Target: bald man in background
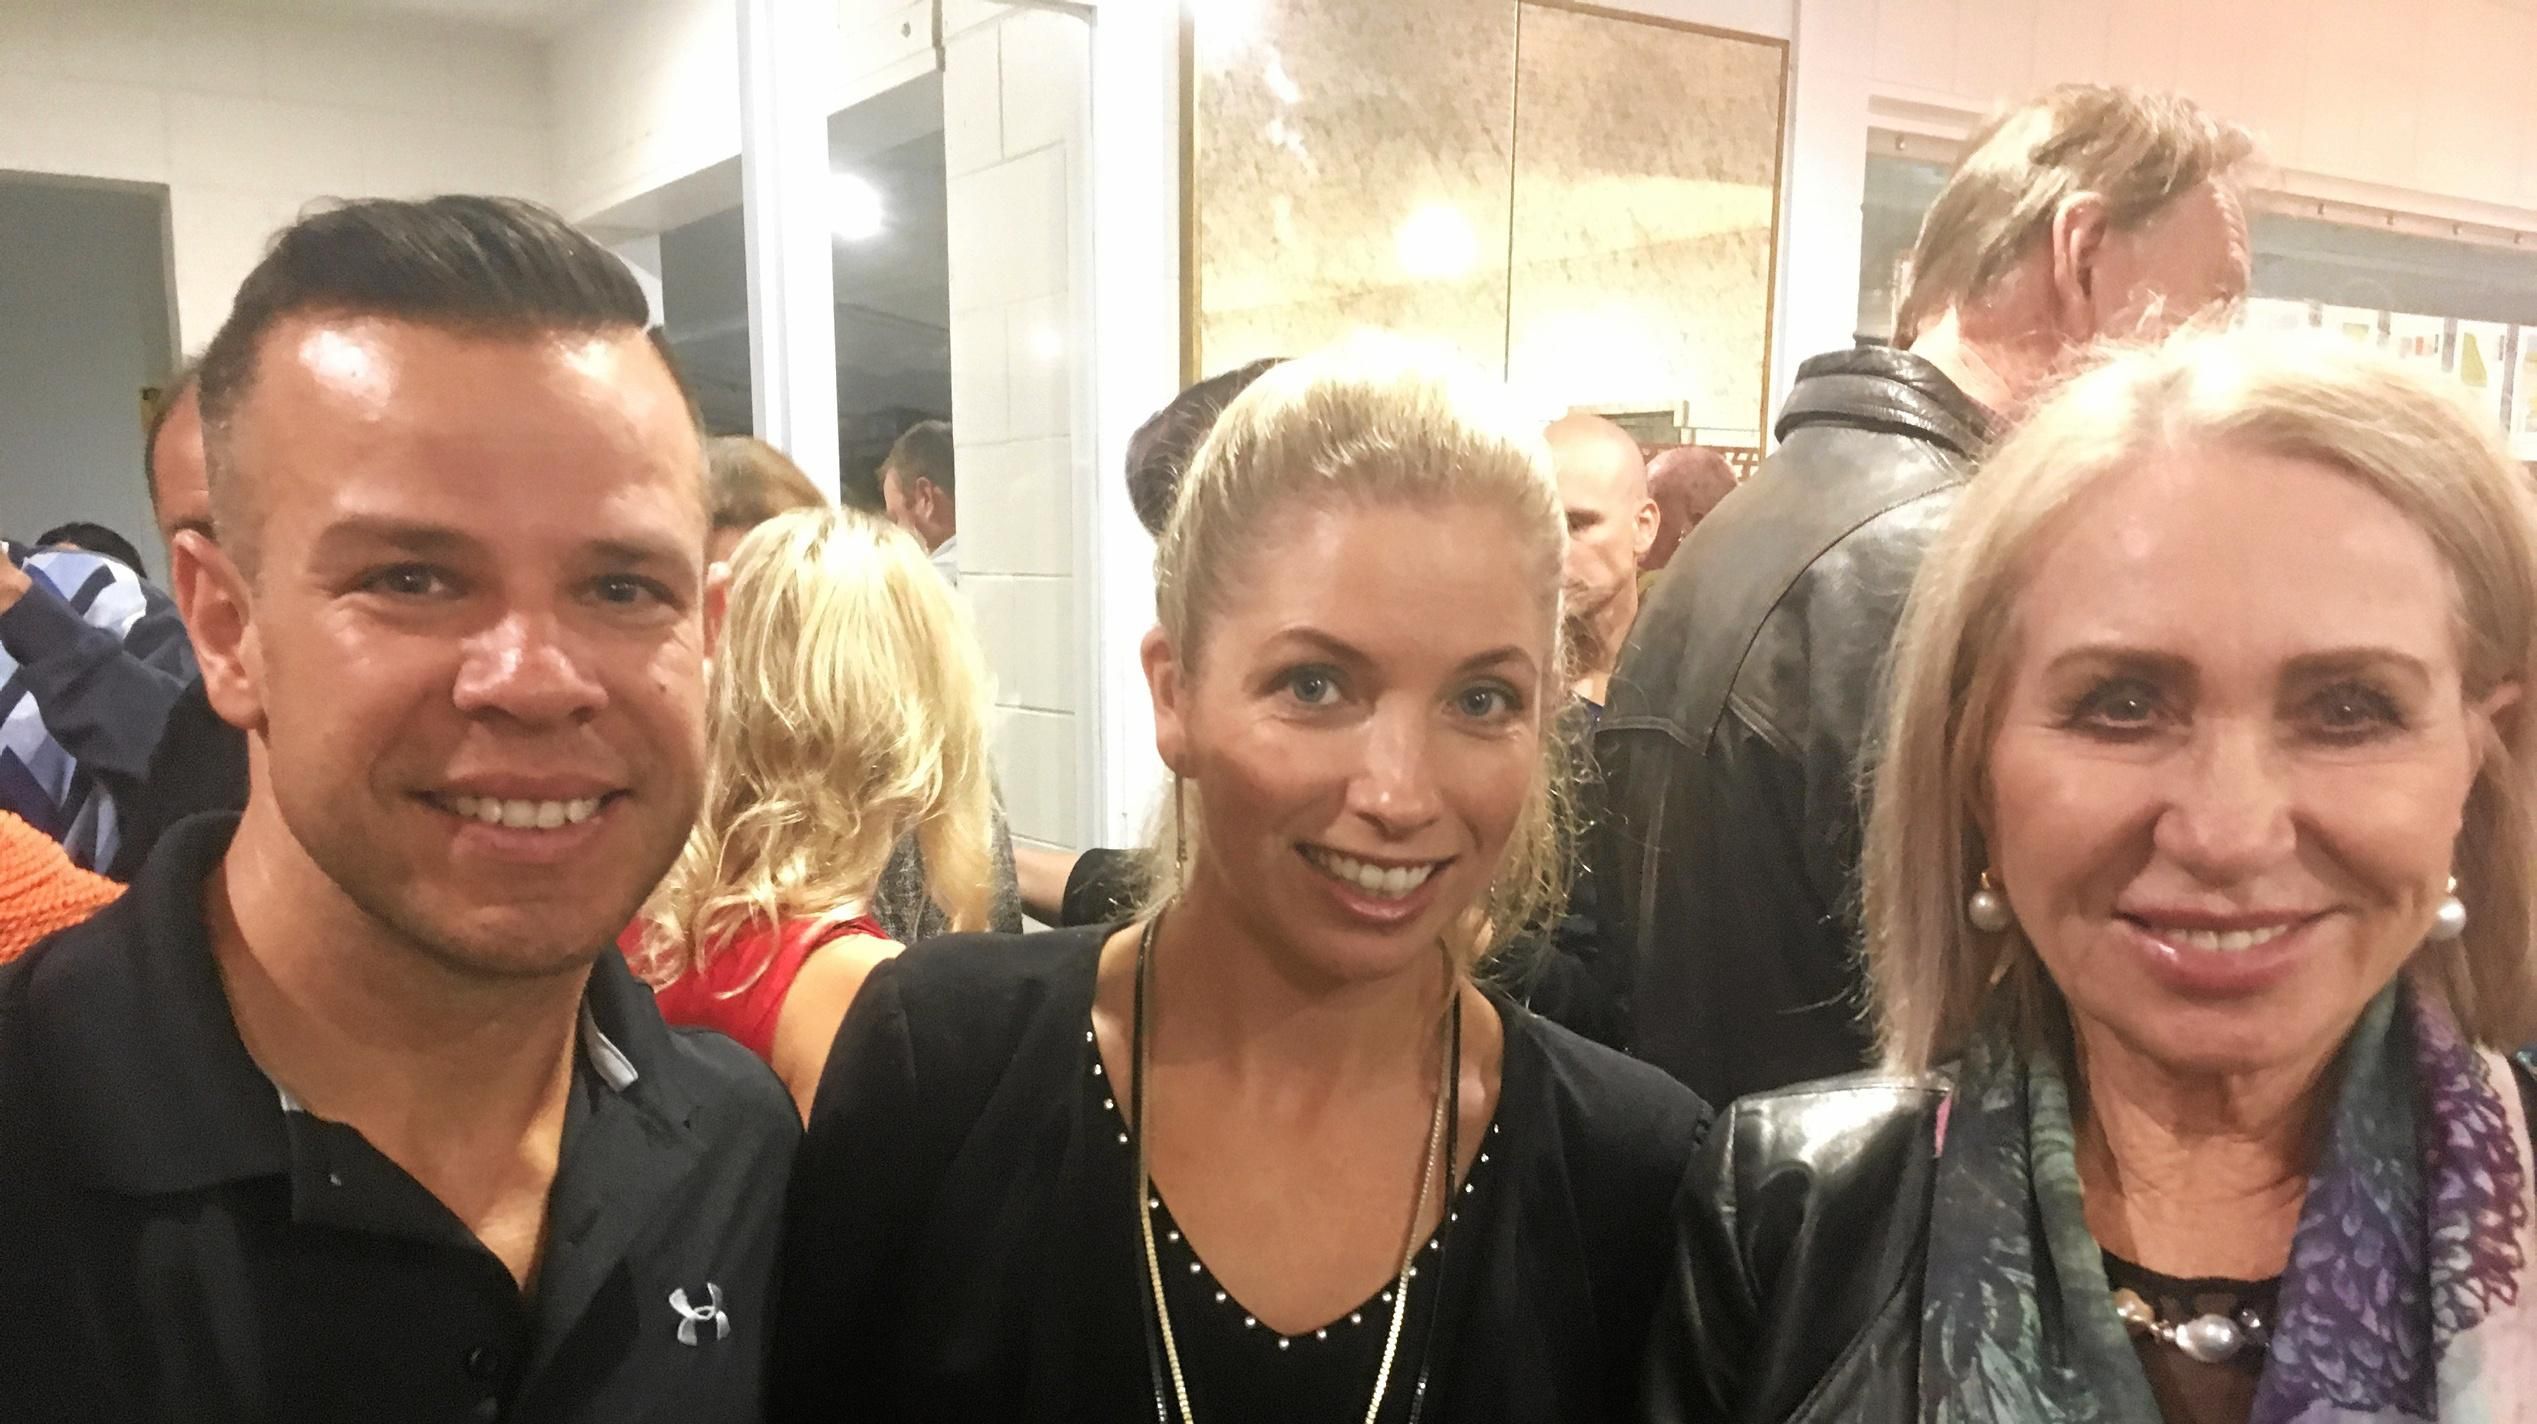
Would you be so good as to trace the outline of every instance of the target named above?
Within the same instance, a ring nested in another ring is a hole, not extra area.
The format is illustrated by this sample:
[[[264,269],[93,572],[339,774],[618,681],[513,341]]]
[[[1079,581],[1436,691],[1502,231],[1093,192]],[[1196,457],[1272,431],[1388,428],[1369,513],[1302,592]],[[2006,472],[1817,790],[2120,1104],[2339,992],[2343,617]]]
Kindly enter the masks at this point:
[[[1659,514],[1648,492],[1646,467],[1636,440],[1612,421],[1576,411],[1545,429],[1568,530],[1564,573],[1569,676],[1574,697],[1562,720],[1580,750],[1568,793],[1580,826],[1600,818],[1602,799],[1587,737],[1600,718],[1611,676],[1639,610],[1638,562],[1655,538]],[[1536,940],[1529,936],[1514,946],[1507,962],[1521,966],[1511,985],[1532,1010],[1608,1047],[1625,1048],[1629,1019],[1628,960],[1605,952],[1597,924],[1596,887],[1586,862],[1572,859],[1567,911]]]
[[[1572,690],[1598,715],[1605,701],[1611,675],[1639,610],[1639,564],[1656,539],[1660,514],[1649,493],[1647,468],[1636,440],[1610,419],[1576,411],[1551,424],[1546,430],[1567,522],[1568,542],[1564,573]]]

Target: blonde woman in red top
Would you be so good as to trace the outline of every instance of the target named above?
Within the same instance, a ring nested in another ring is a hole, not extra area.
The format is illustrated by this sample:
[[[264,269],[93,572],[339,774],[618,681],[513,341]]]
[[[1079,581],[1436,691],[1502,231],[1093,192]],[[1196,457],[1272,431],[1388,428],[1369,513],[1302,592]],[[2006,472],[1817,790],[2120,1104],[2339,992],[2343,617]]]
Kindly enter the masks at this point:
[[[901,948],[869,916],[871,898],[895,843],[913,834],[928,868],[930,894],[961,931],[985,927],[991,886],[991,795],[985,736],[986,675],[972,631],[920,548],[895,526],[853,510],[792,511],[759,525],[734,550],[713,669],[711,747],[704,806],[685,850],[625,937],[637,969],[655,985],[665,1019],[727,1032],[772,1064],[806,1115],[830,1042],[867,973]]]

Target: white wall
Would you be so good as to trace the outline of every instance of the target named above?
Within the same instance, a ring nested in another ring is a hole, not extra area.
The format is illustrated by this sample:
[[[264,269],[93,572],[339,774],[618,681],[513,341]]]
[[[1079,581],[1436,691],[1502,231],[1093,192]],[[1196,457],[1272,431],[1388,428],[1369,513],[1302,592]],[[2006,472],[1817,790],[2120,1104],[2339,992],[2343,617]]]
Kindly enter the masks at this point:
[[[29,540],[71,519],[104,523],[130,540],[156,575],[165,575],[143,482],[140,390],[163,376],[172,358],[164,254],[164,199],[157,191],[16,177],[0,181],[0,257],[7,275],[0,283],[0,536]]]
[[[2053,82],[2090,79],[2181,91],[2260,132],[2270,159],[2295,176],[2382,187],[2428,200],[2422,206],[2537,209],[2537,86],[2526,82],[2525,61],[2537,51],[2537,9],[2491,0],[2160,0],[1874,0],[1868,74],[1884,97],[1976,110]]]
[[[616,0],[591,9],[552,38],[546,49],[546,74],[552,105],[557,204],[568,216],[584,220],[740,152],[737,27],[731,0]]]
[[[544,73],[552,105],[556,205],[575,220],[654,230],[693,219],[711,208],[657,200],[658,191],[738,156],[741,140],[737,24],[733,0],[613,0],[590,8],[550,38],[545,48]],[[831,0],[811,19],[816,45],[828,52],[826,108],[833,113],[935,67],[936,0]],[[735,182],[721,205],[738,201]]]
[[[947,18],[944,80],[954,429],[959,473],[962,578],[997,685],[996,752],[1008,812],[1016,836],[1051,845],[1077,845],[1087,822],[1092,638],[1086,615],[1092,434],[1082,409],[1092,376],[1078,346],[1083,231],[1090,37],[1087,25],[1066,15],[972,5]]]
[[[1784,140],[1777,282],[1768,407],[1774,420],[1804,359],[1849,345],[1856,323],[1871,79],[1868,56],[1875,0],[1796,0]]]
[[[415,21],[138,0],[0,0],[0,169],[164,184],[168,186],[179,338],[189,350],[207,342],[268,236],[316,198],[349,196],[414,196],[457,189],[549,198],[550,150],[545,83],[537,43],[509,32]]]

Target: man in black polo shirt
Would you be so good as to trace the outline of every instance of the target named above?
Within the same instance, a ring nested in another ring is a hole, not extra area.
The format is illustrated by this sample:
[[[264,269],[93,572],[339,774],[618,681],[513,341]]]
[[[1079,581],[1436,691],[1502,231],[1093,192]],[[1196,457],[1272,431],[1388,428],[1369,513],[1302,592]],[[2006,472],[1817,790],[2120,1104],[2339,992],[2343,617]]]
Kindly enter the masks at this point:
[[[201,373],[218,541],[180,533],[172,573],[213,707],[249,735],[251,787],[244,816],[188,820],[161,840],[123,901],[0,972],[0,1412],[4,1420],[736,1420],[756,1417],[781,1191],[799,1129],[783,1088],[737,1044],[669,1031],[610,944],[679,848],[700,799],[707,515],[693,407],[645,333],[645,299],[616,260],[546,211],[495,199],[352,203],[286,230],[248,280]]]

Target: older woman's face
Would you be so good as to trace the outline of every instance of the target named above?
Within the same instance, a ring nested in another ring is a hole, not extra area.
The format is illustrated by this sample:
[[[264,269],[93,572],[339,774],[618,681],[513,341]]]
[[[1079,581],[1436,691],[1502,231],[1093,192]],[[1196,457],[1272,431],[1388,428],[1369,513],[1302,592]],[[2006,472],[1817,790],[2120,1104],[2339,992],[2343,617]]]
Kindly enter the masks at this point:
[[[2328,1051],[2421,943],[2444,889],[2486,722],[2500,699],[2470,705],[2461,688],[2454,581],[2424,532],[2349,475],[2306,460],[2217,448],[2168,456],[2103,481],[2039,547],[2015,610],[2016,652],[2004,718],[1989,752],[1985,822],[1997,878],[2092,1051],[2117,1044],[2176,1073],[2236,1073],[2301,1062]]]
[[[1529,580],[1521,535],[1506,515],[1482,505],[1300,509],[1276,517],[1230,578],[1192,669],[1176,664],[1157,633],[1146,647],[1163,760],[1200,789],[1207,854],[1201,874],[1236,916],[1315,978],[1344,981],[1384,976],[1431,952],[1449,922],[1482,896],[1507,845],[1539,765],[1546,674],[1550,672],[1557,569],[1547,563]]]

